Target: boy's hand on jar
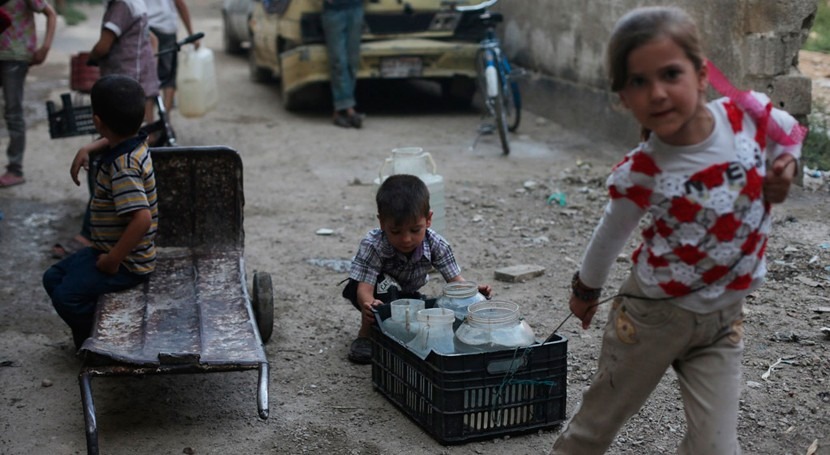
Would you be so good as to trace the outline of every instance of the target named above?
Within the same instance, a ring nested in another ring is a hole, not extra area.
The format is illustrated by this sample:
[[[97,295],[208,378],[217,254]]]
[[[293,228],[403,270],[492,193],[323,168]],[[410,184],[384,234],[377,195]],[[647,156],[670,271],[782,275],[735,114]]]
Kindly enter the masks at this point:
[[[374,299],[375,300],[361,302],[362,312],[363,321],[368,324],[372,324],[375,320],[374,315],[372,309],[384,303],[380,300]]]
[[[491,286],[489,285],[483,284],[478,286],[478,292],[485,296],[487,299],[491,299],[493,296],[493,291]]]
[[[763,191],[765,200],[770,203],[781,203],[786,199],[793,179],[796,173],[798,164],[796,159],[791,155],[787,154],[783,154],[776,159],[769,168],[763,183]]]
[[[590,301],[581,300],[572,293],[570,298],[569,305],[571,312],[581,320],[583,329],[588,329],[593,318],[597,311],[598,305],[598,300]]]

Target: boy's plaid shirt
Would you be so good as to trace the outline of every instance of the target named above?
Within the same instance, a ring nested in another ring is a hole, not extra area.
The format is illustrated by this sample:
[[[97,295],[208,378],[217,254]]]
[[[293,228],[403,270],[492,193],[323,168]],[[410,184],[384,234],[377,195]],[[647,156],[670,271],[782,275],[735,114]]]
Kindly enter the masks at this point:
[[[352,262],[349,278],[370,284],[375,285],[379,274],[383,273],[394,278],[401,287],[403,292],[416,292],[428,282],[428,272],[434,267],[447,282],[460,274],[460,269],[455,259],[449,243],[442,237],[430,229],[427,230],[423,243],[408,257],[394,249],[387,239],[382,230],[376,228],[369,232],[361,242],[358,250]]]

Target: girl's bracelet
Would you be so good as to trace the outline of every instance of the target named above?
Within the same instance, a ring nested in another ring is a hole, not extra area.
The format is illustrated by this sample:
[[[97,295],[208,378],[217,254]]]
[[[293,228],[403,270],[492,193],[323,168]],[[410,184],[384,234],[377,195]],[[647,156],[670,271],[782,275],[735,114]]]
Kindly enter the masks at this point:
[[[579,299],[588,302],[600,299],[602,288],[589,288],[582,283],[579,278],[579,270],[573,276],[571,285],[573,294]]]

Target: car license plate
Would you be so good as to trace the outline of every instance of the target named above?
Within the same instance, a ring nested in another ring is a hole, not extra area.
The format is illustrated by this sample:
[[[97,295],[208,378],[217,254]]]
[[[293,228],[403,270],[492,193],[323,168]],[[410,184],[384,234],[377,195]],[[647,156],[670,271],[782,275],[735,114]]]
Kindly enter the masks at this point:
[[[396,57],[392,58],[382,58],[380,64],[380,74],[382,78],[399,78],[420,77],[422,74],[423,65],[420,57]]]

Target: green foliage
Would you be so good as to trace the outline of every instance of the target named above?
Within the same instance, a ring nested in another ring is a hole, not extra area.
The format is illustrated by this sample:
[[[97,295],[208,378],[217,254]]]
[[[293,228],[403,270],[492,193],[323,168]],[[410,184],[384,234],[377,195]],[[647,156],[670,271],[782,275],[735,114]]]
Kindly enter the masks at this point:
[[[830,52],[830,8],[824,0],[818,2],[818,11],[809,36],[803,47],[807,50],[821,52]]]
[[[67,5],[62,13],[61,13],[67,25],[77,25],[86,20],[86,16],[83,12],[78,9],[73,7],[72,5]]]
[[[810,129],[802,148],[802,157],[803,165],[813,169],[830,170],[830,127],[828,123],[830,120],[830,115],[826,106],[816,101],[812,113],[809,118]]]

